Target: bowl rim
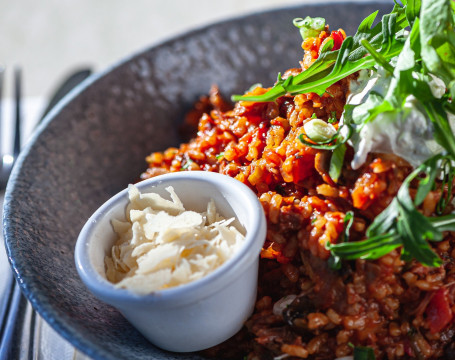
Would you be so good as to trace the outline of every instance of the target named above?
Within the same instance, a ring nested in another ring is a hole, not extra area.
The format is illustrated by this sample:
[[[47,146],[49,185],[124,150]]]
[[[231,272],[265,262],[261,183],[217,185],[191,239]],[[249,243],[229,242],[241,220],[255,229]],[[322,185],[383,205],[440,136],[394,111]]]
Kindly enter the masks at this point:
[[[99,274],[90,260],[89,246],[96,240],[93,236],[93,232],[96,228],[100,220],[105,218],[111,211],[119,207],[125,208],[128,203],[128,188],[124,189],[106,201],[92,214],[83,227],[76,242],[74,258],[79,276],[90,291],[112,305],[131,304],[153,304],[162,302],[171,307],[183,306],[189,303],[209,296],[237,279],[251,263],[251,259],[258,259],[260,251],[265,240],[266,230],[266,218],[261,204],[257,196],[248,186],[237,180],[228,176],[217,173],[201,171],[186,171],[162,175],[139,182],[134,185],[143,193],[151,193],[156,186],[172,186],[178,194],[178,184],[188,181],[199,182],[212,185],[219,190],[221,195],[225,198],[224,194],[231,193],[247,209],[246,213],[249,218],[250,228],[246,233],[243,244],[230,258],[217,268],[205,276],[189,283],[166,289],[155,291],[149,294],[140,295],[127,289],[120,289]],[[234,277],[228,278],[233,274],[238,274]],[[241,224],[242,219],[238,219]]]

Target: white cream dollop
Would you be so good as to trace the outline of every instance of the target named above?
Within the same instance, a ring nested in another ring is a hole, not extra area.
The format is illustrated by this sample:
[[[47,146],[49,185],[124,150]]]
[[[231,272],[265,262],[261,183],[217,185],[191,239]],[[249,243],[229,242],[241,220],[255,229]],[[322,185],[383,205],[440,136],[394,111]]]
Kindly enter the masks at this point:
[[[399,112],[386,112],[378,114],[373,120],[363,125],[358,133],[354,133],[349,143],[354,149],[354,157],[351,164],[353,169],[359,168],[366,160],[368,153],[372,152],[381,153],[392,153],[401,157],[414,166],[418,166],[424,161],[443,149],[433,140],[433,128],[422,107],[414,96],[410,95],[406,99],[403,110]],[[357,80],[351,81],[350,86],[350,93],[347,100],[347,104],[358,105],[365,102],[370,93],[374,92],[380,95],[385,96],[393,77],[380,69],[372,75],[370,71],[362,70]],[[429,84],[434,97],[441,98],[446,90],[443,81],[433,76]],[[353,111],[353,116],[358,115],[362,108],[357,106]]]

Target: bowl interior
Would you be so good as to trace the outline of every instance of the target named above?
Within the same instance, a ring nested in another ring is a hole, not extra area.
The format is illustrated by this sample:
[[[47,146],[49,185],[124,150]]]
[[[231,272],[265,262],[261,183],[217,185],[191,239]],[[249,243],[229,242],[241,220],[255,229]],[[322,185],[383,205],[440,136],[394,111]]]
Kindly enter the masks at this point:
[[[201,359],[197,354],[174,354],[159,350],[144,339],[115,309],[100,302],[87,290],[79,278],[73,260],[75,242],[82,227],[91,214],[106,200],[137,179],[146,166],[144,159],[150,152],[177,145],[180,141],[178,130],[185,113],[199,96],[206,94],[212,84],[217,84],[223,94],[241,93],[255,83],[273,84],[278,72],[297,65],[302,56],[300,34],[292,25],[292,18],[310,16],[324,16],[333,29],[343,27],[348,34],[353,34],[361,20],[375,10],[390,11],[391,2],[337,2],[332,3],[306,4],[299,7],[276,10],[227,21],[194,31],[133,56],[82,85],[53,110],[21,155],[11,177],[5,196],[4,233],[8,255],[23,291],[37,311],[63,336],[83,352],[97,359]]]

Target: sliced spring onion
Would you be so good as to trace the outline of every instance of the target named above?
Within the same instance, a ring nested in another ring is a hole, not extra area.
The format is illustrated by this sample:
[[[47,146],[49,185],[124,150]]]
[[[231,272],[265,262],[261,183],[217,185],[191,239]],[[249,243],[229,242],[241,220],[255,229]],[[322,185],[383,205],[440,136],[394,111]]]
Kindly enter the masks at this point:
[[[309,121],[303,125],[306,135],[309,139],[317,143],[322,143],[327,141],[331,139],[337,132],[335,128],[330,124],[320,119],[315,118]]]
[[[300,18],[293,19],[293,25],[300,29],[300,33],[303,39],[304,40],[310,37],[314,37],[318,36],[321,31],[325,28],[325,19],[320,17],[312,18],[308,16],[304,19]]]

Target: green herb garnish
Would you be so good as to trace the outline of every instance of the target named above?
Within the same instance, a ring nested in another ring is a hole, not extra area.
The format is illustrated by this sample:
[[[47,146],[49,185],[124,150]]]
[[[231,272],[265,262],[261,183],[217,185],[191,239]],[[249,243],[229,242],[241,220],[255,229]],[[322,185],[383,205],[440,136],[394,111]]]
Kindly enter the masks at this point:
[[[293,19],[293,25],[300,29],[300,33],[303,40],[310,37],[314,37],[318,36],[321,31],[325,29],[325,19],[320,17],[312,18],[308,16],[304,19],[300,18]]]
[[[375,360],[375,356],[374,351],[371,347],[356,346],[350,342],[349,341],[348,346],[354,349],[353,356],[353,360]]]
[[[354,360],[373,360],[377,359],[375,357],[374,351],[372,348],[368,347],[364,347],[356,346],[358,347],[354,347],[354,349],[353,356]]]
[[[391,13],[383,16],[382,21],[372,28],[377,12],[373,13],[362,21],[354,37],[348,36],[343,42],[339,50],[331,51],[333,47],[333,41],[328,41],[321,50],[319,58],[307,69],[298,75],[282,79],[280,73],[274,87],[264,94],[257,96],[236,95],[232,96],[232,101],[251,101],[262,102],[273,101],[287,93],[293,95],[312,92],[322,95],[330,85],[362,69],[369,69],[376,64],[375,59],[361,43],[367,41],[373,49],[383,57],[389,60],[401,53],[405,40],[403,33],[408,23],[405,13],[405,9],[396,4]]]
[[[448,0],[423,0],[422,2],[414,0],[412,13],[408,14],[406,5],[404,8],[407,15],[412,21],[413,25],[410,32],[405,41],[400,53],[394,60],[394,67],[384,66],[384,59],[378,60],[382,56],[379,51],[376,55],[377,65],[389,72],[392,77],[389,87],[384,97],[372,91],[364,103],[355,106],[347,105],[344,115],[345,124],[352,127],[354,134],[359,133],[362,128],[375,119],[377,115],[383,113],[394,114],[398,117],[403,111],[406,100],[410,95],[414,96],[422,107],[433,128],[435,141],[455,159],[455,139],[448,120],[447,111],[454,113],[455,107],[449,95],[445,95],[441,98],[435,97],[429,85],[433,75],[443,80],[446,87],[453,90],[455,81],[455,37],[453,19],[454,12]],[[451,29],[450,33],[442,30],[440,22],[444,20],[444,28]],[[416,9],[420,9],[420,18],[415,15]],[[429,58],[429,48],[432,48],[433,57]],[[445,48],[446,57],[440,52]]]
[[[190,159],[187,159],[186,163],[180,168],[181,171],[186,170],[189,168],[194,161]]]
[[[344,161],[345,154],[347,147],[344,143],[339,146],[335,148],[332,154],[330,162],[329,171],[329,175],[332,180],[336,183],[337,183],[341,173]]]
[[[442,171],[440,166],[441,162],[450,159],[450,156],[436,155],[414,170],[405,180],[400,188],[398,193],[391,203],[382,213],[377,216],[366,232],[367,240],[334,244],[327,243],[326,248],[330,250],[333,256],[349,260],[360,258],[373,260],[385,255],[398,247],[402,247],[402,258],[407,261],[414,259],[426,266],[440,266],[442,261],[429,245],[428,241],[441,241],[443,238],[442,231],[455,231],[455,214],[436,217],[424,217],[417,209],[434,185],[434,181]],[[413,180],[419,180],[419,185],[413,201],[409,193],[410,185]]]
[[[446,209],[447,206],[450,202],[452,196],[452,192],[453,184],[455,176],[455,171],[453,163],[450,159],[446,159],[441,162],[441,183],[442,195],[438,202],[436,211],[438,215],[442,215]],[[446,189],[446,194],[444,194],[444,189]]]
[[[445,155],[439,154],[434,156],[415,169],[404,182],[392,202],[373,222],[367,230],[367,239],[357,242],[343,243],[327,246],[334,257],[348,259],[376,259],[401,246],[402,258],[407,261],[414,259],[426,266],[440,266],[442,261],[429,245],[429,241],[442,241],[442,231],[455,231],[455,213],[443,216],[427,217],[417,210],[429,192],[436,188],[437,179],[442,179],[438,187],[442,193],[447,192],[438,203],[437,213],[442,216],[452,196],[452,185],[455,174],[453,165],[455,161],[455,138],[449,123],[447,111],[454,112],[454,107],[450,95],[446,94],[439,98],[434,95],[429,85],[432,76],[436,76],[443,80],[446,87],[453,95],[455,79],[455,50],[454,11],[449,0],[414,0],[404,7],[407,20],[412,26],[400,53],[395,59],[393,68],[379,51],[374,55],[377,65],[389,72],[392,77],[389,87],[384,97],[372,92],[364,103],[356,106],[347,106],[345,113],[345,124],[353,129],[353,134],[358,134],[362,128],[375,119],[378,114],[383,113],[395,114],[398,118],[403,111],[406,99],[411,95],[418,100],[433,128],[434,139],[441,147]],[[418,181],[418,187],[413,201],[409,193],[411,181]],[[366,41],[361,42],[369,52],[374,51]]]
[[[371,73],[380,72],[391,79],[384,94],[371,91],[360,105],[346,105],[340,128],[329,138],[300,135],[299,139],[303,144],[318,149],[333,151],[328,173],[334,181],[338,181],[343,165],[347,142],[354,145],[359,143],[361,131],[382,114],[386,114],[390,121],[402,121],[406,113],[406,102],[411,96],[420,108],[435,141],[440,146],[440,153],[421,163],[404,181],[397,195],[386,209],[376,217],[367,230],[365,240],[350,243],[345,237],[339,244],[326,244],[327,249],[331,251],[333,265],[338,266],[340,259],[376,259],[400,247],[402,258],[407,261],[414,259],[427,266],[440,266],[442,261],[430,246],[429,242],[443,240],[443,231],[455,231],[455,214],[444,215],[452,198],[452,185],[455,178],[455,138],[448,117],[448,113],[455,114],[455,65],[455,4],[449,0],[402,0],[401,5],[396,2],[390,14],[384,15],[379,23],[373,27],[377,12],[370,15],[362,21],[355,35],[344,40],[339,50],[332,51],[334,41],[327,41],[321,51],[318,59],[307,69],[298,75],[283,79],[279,73],[275,85],[266,93],[256,96],[233,96],[233,101],[251,101],[262,102],[273,101],[286,94],[293,95],[312,92],[321,95],[334,83],[362,69]],[[417,210],[429,192],[435,190],[442,191],[436,210],[437,216],[427,217]],[[447,89],[445,94],[435,94],[429,83],[437,77]],[[413,199],[410,194],[411,183],[419,183]]]
[[[352,211],[348,211],[345,215],[343,223],[344,224],[344,228],[340,241],[342,243],[347,242],[349,239],[349,232],[354,220],[354,214]],[[328,263],[330,268],[337,270],[341,269],[341,257],[332,254],[332,255],[329,259]]]
[[[329,120],[327,120],[329,124],[332,124],[338,122],[338,120],[336,116],[336,112],[332,110],[331,115],[328,119]]]

